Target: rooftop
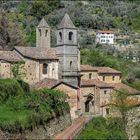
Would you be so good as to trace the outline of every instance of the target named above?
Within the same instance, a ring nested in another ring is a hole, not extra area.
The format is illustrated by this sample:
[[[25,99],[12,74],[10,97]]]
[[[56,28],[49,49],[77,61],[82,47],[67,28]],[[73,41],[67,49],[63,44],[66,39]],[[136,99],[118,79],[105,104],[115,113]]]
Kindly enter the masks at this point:
[[[122,83],[115,83],[113,84],[109,84],[114,87],[113,88],[119,91],[121,90],[122,91],[126,91],[132,94],[138,93],[139,92],[135,89]]]
[[[66,13],[59,25],[56,27],[61,28],[67,28],[76,29],[76,28],[73,23],[68,14]]]
[[[22,59],[16,52],[12,51],[0,51],[0,61],[4,61],[13,62],[24,61]]]
[[[110,85],[104,82],[97,79],[88,79],[90,80],[81,79],[81,87],[88,86],[96,86],[100,88],[112,88],[112,85]]]
[[[96,32],[101,33],[113,33],[113,31],[109,30],[99,30]]]
[[[50,89],[55,87],[62,83],[69,86],[75,88],[76,89],[79,87],[75,86],[74,86],[61,80],[54,79],[44,78],[44,79],[36,83],[31,87],[39,89],[42,88],[50,88]]]
[[[100,74],[121,74],[121,72],[109,67],[98,67],[87,65],[81,65],[81,72],[84,71],[82,72],[87,71],[96,71]]]
[[[56,55],[56,51],[55,48],[45,48],[41,47],[43,48],[39,47],[15,47],[15,50],[21,54],[23,56],[29,58],[43,60],[49,59],[47,60],[54,59],[56,59],[54,60],[58,59]]]
[[[38,26],[39,28],[44,27],[49,28],[49,26],[44,18],[43,17]]]

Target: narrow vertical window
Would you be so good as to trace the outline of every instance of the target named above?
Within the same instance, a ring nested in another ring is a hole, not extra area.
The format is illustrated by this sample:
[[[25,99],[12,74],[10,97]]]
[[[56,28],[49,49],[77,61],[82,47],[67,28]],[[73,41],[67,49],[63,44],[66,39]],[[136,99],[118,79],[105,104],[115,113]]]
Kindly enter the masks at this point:
[[[45,30],[45,36],[47,36],[48,30]]]
[[[39,33],[41,37],[41,29],[39,29]]]
[[[73,32],[69,32],[69,40],[72,40]]]
[[[106,114],[108,115],[110,111],[109,112],[109,108],[106,108]]]
[[[116,80],[115,79],[115,76],[112,76],[112,81]]]
[[[70,61],[70,70],[72,70],[72,61]]]
[[[52,70],[52,76],[54,79],[54,67]]]
[[[105,81],[105,76],[103,76],[103,81]]]
[[[92,73],[89,73],[89,79],[92,79]]]
[[[62,40],[62,34],[63,33],[59,32],[60,40]]]
[[[48,64],[44,63],[43,65],[43,69],[42,70],[43,74],[47,74],[48,72]]]

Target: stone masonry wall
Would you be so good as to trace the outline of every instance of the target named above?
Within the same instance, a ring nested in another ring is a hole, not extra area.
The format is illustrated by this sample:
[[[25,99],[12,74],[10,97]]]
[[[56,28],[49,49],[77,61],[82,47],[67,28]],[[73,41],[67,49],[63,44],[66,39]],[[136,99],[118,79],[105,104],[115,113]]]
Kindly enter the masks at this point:
[[[128,137],[130,140],[134,140],[138,139],[136,132],[135,127],[138,126],[140,127],[140,106],[137,107],[132,109],[128,111],[128,116],[127,114],[128,118],[128,122],[127,125],[126,130]]]
[[[51,139],[58,133],[63,130],[71,124],[71,121],[70,114],[68,113],[63,116],[61,116],[57,118],[50,120],[47,124],[43,126],[39,126],[32,131],[30,130],[26,130],[25,132],[21,133],[14,133],[4,132],[0,130],[0,139]]]

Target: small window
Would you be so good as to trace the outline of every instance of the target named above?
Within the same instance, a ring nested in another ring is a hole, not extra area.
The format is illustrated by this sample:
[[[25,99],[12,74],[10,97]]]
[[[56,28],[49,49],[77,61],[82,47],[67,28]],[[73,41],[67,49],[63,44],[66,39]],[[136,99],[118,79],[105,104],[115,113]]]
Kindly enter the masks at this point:
[[[122,76],[119,76],[119,80],[121,80]]]
[[[62,40],[62,34],[63,33],[59,32],[60,40]]]
[[[73,32],[69,32],[69,40],[72,40]]]
[[[45,31],[45,36],[47,36],[48,30]]]
[[[108,92],[105,90],[104,93],[105,94]]]
[[[39,29],[39,33],[41,37],[41,29]]]
[[[54,77],[54,67],[52,70],[52,77]]]
[[[103,81],[105,81],[105,76],[103,76]]]
[[[43,74],[47,74],[48,64],[43,64]]]
[[[114,81],[115,80],[115,76],[112,76],[112,80]]]
[[[109,108],[106,108],[106,113],[107,115],[111,112],[109,112]]]
[[[92,73],[89,73],[89,79],[92,79]]]
[[[70,70],[72,70],[72,61],[70,61]]]

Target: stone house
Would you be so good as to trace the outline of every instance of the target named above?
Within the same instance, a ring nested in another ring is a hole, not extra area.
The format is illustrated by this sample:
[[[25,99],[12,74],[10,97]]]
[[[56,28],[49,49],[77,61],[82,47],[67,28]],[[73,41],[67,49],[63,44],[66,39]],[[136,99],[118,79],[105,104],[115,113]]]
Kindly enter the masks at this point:
[[[107,105],[111,100],[111,94],[115,88],[120,90],[122,88],[131,90],[132,93],[137,91],[121,83],[121,72],[108,67],[95,67],[87,65],[80,65],[80,52],[78,43],[77,34],[78,29],[75,27],[68,14],[65,14],[65,16],[57,27],[57,39],[56,48],[51,48],[50,35],[50,28],[44,18],[40,22],[36,29],[36,47],[31,47],[15,46],[13,50],[9,51],[0,50],[0,78],[8,78],[13,77],[12,68],[17,63],[21,62],[24,68],[20,71],[24,71],[25,75],[22,79],[30,84],[32,88],[36,88],[38,89],[43,88],[47,88],[60,90],[65,93],[69,96],[70,111],[72,119],[76,118],[80,115],[86,113],[96,115],[101,115],[105,116],[105,115],[110,113],[110,109]]]

